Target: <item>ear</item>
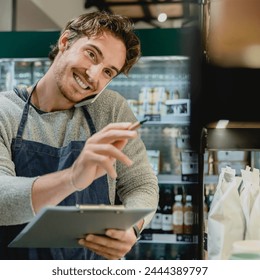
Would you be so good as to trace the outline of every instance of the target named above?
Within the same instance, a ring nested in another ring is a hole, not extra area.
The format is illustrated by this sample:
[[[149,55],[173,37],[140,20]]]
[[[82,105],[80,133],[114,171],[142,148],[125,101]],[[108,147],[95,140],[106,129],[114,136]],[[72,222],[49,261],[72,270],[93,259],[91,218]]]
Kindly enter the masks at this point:
[[[61,35],[58,42],[58,46],[60,51],[62,52],[66,50],[68,46],[69,42],[68,40],[69,32],[68,30],[63,33]]]

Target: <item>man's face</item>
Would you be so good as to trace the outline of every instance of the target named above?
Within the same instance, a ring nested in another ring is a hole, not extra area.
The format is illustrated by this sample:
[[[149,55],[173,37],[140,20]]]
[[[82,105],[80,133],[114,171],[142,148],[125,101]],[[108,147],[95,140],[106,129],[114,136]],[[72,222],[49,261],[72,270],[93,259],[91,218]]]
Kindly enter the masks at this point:
[[[101,91],[106,84],[120,72],[125,62],[126,54],[126,49],[124,43],[120,40],[114,37],[109,33],[104,33],[102,36],[93,38],[83,37],[74,42],[68,48],[67,33],[64,33],[59,41],[60,51],[53,64],[54,74],[58,88],[62,95],[72,103],[77,103],[89,96],[94,95]]]

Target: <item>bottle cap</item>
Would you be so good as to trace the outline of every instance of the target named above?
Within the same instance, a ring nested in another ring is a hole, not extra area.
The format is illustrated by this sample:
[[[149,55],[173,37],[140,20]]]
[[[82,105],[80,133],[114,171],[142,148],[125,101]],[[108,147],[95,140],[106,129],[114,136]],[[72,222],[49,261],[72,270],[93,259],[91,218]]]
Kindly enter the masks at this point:
[[[181,201],[182,199],[182,195],[176,195],[175,198],[176,201]]]

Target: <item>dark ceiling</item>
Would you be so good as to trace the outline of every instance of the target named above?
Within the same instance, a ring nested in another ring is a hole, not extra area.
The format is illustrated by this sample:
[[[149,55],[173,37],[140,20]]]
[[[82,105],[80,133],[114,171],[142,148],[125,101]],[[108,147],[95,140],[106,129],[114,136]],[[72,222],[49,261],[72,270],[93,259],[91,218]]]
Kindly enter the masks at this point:
[[[178,24],[182,26],[189,24],[197,20],[198,16],[198,4],[199,0],[157,0],[124,0],[126,1],[118,0],[85,0],[85,8],[87,9],[95,6],[99,10],[104,10],[112,13],[125,15],[131,18],[135,23],[141,21],[145,22],[154,27],[162,27],[161,23],[157,20],[159,13],[165,13],[167,16],[167,21],[170,22],[169,27],[174,27],[174,23],[178,21]]]

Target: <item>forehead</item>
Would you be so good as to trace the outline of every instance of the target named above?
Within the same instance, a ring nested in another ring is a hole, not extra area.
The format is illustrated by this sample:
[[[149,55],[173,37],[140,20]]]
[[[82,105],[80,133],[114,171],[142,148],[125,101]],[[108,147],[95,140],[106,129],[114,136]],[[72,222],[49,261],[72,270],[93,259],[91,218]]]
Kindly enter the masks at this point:
[[[118,38],[107,32],[104,32],[103,34],[99,36],[91,37],[90,38],[86,36],[81,38],[77,40],[74,44],[81,48],[85,49],[92,48],[93,46],[99,50],[102,56],[103,62],[106,63],[110,64],[121,70],[125,62],[126,56],[126,49],[125,45],[122,40]]]

